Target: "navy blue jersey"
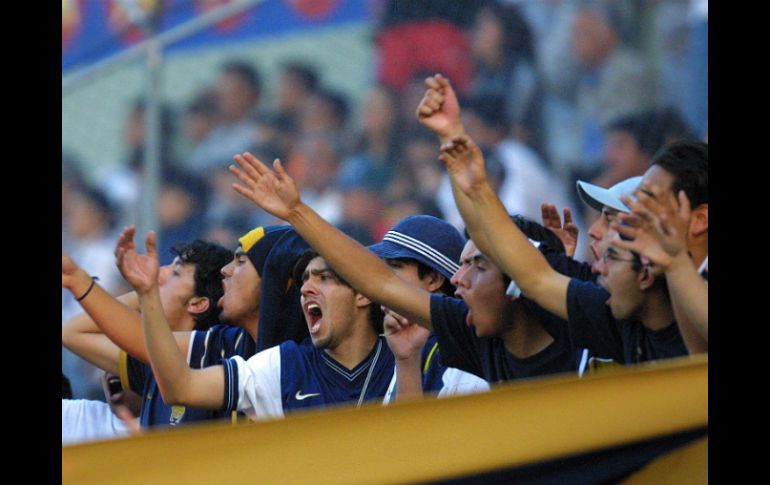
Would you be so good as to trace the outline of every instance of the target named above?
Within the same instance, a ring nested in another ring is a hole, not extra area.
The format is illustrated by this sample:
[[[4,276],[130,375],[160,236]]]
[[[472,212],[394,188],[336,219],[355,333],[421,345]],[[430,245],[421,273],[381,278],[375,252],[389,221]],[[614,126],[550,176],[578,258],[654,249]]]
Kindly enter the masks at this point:
[[[433,293],[431,297],[431,322],[441,350],[441,364],[474,374],[491,383],[578,370],[583,354],[583,349],[573,348],[564,323],[544,325],[555,340],[550,345],[537,354],[526,358],[519,358],[508,352],[502,339],[498,337],[477,337],[474,329],[465,324],[468,307],[463,300]]]
[[[128,355],[121,351],[121,355],[125,355],[125,358],[121,358],[121,380],[123,387],[138,393],[142,398],[139,418],[141,427],[174,426],[185,423],[220,418],[223,414],[203,409],[181,406],[169,406],[163,400],[151,367],[143,362]]]
[[[443,380],[442,378],[447,367],[440,362],[440,349],[438,343],[438,339],[435,333],[431,333],[428,338],[421,352],[421,361],[422,383],[424,392],[433,392],[437,393],[443,388]]]
[[[143,398],[140,413],[140,423],[141,427],[170,426],[192,422],[216,419],[232,419],[231,414],[185,406],[169,406],[163,400],[150,366],[132,357],[121,351],[121,380],[123,387],[138,393]],[[191,368],[198,369],[221,363],[221,359],[237,355],[247,358],[254,354],[255,344],[250,335],[242,328],[223,325],[216,325],[206,332],[192,332],[189,353],[189,363]]]
[[[605,303],[611,295],[604,288],[592,283],[571,279],[568,286],[567,297],[568,323],[570,335],[575,345],[584,346],[590,349],[591,353],[599,357],[611,358],[619,363],[630,364],[653,360],[687,355],[687,350],[679,331],[678,325],[674,322],[661,330],[653,331],[644,326],[641,322],[628,320],[617,321],[613,316],[610,307]]]
[[[223,360],[237,355],[247,359],[256,353],[256,347],[255,342],[250,335],[244,328],[235,326],[218,324],[213,326],[206,332],[193,332],[189,361],[191,367],[197,369],[222,364]]]
[[[222,410],[240,410],[254,419],[279,416],[302,409],[350,403],[360,403],[370,400],[379,400],[384,396],[392,378],[395,362],[393,356],[383,338],[378,338],[369,355],[353,369],[347,369],[333,359],[323,350],[316,349],[309,338],[299,344],[290,340],[257,354],[247,361],[238,357],[225,360],[225,402]]]

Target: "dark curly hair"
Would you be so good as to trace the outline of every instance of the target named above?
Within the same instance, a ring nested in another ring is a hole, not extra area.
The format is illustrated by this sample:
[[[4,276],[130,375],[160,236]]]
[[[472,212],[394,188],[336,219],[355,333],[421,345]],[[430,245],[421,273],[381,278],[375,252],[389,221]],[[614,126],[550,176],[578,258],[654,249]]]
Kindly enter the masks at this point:
[[[194,296],[207,297],[210,303],[206,311],[195,316],[195,330],[203,331],[207,330],[218,320],[221,310],[217,305],[218,300],[222,297],[223,291],[221,269],[232,260],[233,252],[217,244],[198,240],[188,243],[178,243],[171,248],[171,252],[184,264],[191,264],[195,266],[194,279]]]

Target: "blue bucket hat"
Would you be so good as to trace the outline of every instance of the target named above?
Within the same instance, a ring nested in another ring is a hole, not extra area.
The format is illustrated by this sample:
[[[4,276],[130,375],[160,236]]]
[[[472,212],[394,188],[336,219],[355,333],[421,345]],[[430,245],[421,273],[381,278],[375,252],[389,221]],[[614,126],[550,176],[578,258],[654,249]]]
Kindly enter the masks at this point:
[[[368,249],[383,259],[399,259],[403,258],[415,260],[440,273],[448,279],[459,269],[459,260],[466,240],[452,225],[441,219],[427,215],[413,215],[403,219],[384,235],[382,242],[369,246]]]

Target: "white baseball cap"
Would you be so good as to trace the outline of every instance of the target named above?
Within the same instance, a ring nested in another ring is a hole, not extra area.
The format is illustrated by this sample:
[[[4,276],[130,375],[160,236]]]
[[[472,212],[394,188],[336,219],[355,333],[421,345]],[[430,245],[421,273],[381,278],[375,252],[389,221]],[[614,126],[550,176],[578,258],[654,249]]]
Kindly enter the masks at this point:
[[[632,193],[639,185],[644,177],[641,176],[635,176],[619,182],[608,189],[582,181],[577,181],[577,189],[580,199],[585,203],[594,209],[601,212],[605,206],[620,212],[629,212],[629,208],[621,201],[621,196],[626,195],[635,200]]]

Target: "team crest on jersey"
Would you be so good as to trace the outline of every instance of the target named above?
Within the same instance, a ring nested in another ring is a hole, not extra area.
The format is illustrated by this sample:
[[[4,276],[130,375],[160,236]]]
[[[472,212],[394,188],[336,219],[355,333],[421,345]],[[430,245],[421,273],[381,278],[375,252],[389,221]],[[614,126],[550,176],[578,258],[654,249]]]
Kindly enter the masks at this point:
[[[169,421],[170,425],[175,425],[179,424],[184,415],[186,408],[183,406],[171,406],[171,413]]]

